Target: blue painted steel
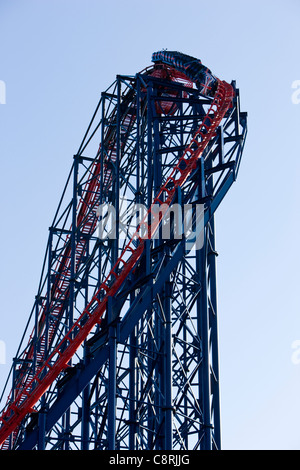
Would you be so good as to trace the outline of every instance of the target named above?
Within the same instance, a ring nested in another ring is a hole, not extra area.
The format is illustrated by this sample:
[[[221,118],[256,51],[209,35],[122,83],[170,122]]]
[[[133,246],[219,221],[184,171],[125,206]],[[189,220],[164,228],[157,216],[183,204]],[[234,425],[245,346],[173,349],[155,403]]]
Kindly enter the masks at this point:
[[[37,412],[25,419],[14,442],[14,448],[23,449],[43,448],[50,449],[221,449],[215,238],[214,214],[237,176],[247,131],[247,116],[239,108],[239,94],[237,88],[232,108],[225,116],[215,138],[211,142],[188,181],[178,190],[176,202],[182,206],[204,204],[204,246],[191,252],[187,239],[164,239],[160,230],[156,240],[146,240],[144,254],[135,270],[126,280],[117,296],[111,298],[104,320],[87,339],[70,366],[52,385],[37,407]],[[206,113],[211,101],[209,95],[212,91],[199,86],[212,73],[198,61],[182,54],[162,52],[153,55],[154,65],[134,77],[118,76],[110,88],[103,93],[77,153],[51,228],[43,271],[31,318],[34,325],[32,370],[38,365],[40,351],[46,354],[47,348],[41,341],[43,328],[49,328],[49,353],[65,332],[65,325],[71,325],[96,291],[126,242],[133,219],[129,214],[135,204],[150,206],[154,195],[165,180],[171,168],[181,155]],[[99,239],[95,226],[98,206],[104,203],[117,205],[117,226],[123,229],[117,239]],[[16,356],[13,386],[18,386],[18,377],[26,365],[20,348]],[[41,323],[42,304],[47,298],[47,323]],[[187,73],[187,81],[172,79],[177,71]],[[129,209],[123,213],[116,203],[125,199]],[[198,88],[190,88],[190,78],[196,82]],[[65,202],[70,186],[71,202]],[[67,259],[71,269],[63,269]],[[60,291],[53,289],[60,281]],[[28,345],[27,358],[32,353]]]
[[[108,450],[115,450],[116,446],[116,404],[117,384],[116,380],[117,378],[116,373],[117,345],[116,326],[113,320],[112,305],[112,298],[109,299],[108,310],[109,334],[108,347],[109,345],[109,359],[108,394],[109,398],[108,403]]]

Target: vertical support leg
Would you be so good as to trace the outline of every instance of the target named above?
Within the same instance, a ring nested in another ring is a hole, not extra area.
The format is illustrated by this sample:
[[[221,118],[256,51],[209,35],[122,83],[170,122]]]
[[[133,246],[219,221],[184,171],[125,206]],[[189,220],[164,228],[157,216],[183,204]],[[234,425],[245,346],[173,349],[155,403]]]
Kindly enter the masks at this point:
[[[150,207],[152,202],[153,184],[153,162],[152,158],[153,146],[152,108],[152,103],[151,103],[153,87],[150,81],[147,88],[147,154],[146,158],[147,166],[147,190],[146,194],[147,198],[146,203],[147,207]],[[148,418],[148,428],[147,435],[148,449],[152,449],[155,441],[155,418],[154,409],[156,405],[156,396],[150,396],[149,394],[147,412]],[[147,318],[149,318],[149,327],[147,335],[147,345],[149,351],[153,351],[154,346],[153,335],[153,331],[155,331],[155,322],[153,309],[150,307],[147,312]],[[147,277],[151,272],[151,240],[147,239],[145,243],[146,274]],[[150,354],[147,362],[148,374],[155,373],[154,368],[154,361]],[[149,214],[148,226],[151,226],[151,218]]]
[[[90,414],[89,397],[90,385],[88,384],[83,391],[82,398],[82,417],[81,440],[81,450],[89,450],[89,418]],[[86,347],[84,350],[84,362],[86,366],[88,363]]]
[[[201,274],[201,279],[202,287],[197,302],[198,329],[202,344],[201,367],[200,366],[199,386],[200,388],[199,393],[203,417],[203,423],[201,427],[200,441],[202,450],[211,450],[211,433],[210,410],[210,373],[209,350],[209,331],[208,310],[207,287],[207,274],[206,251],[207,238],[205,232],[204,237],[204,246],[200,249],[196,251],[196,260],[197,272]]]
[[[116,446],[116,371],[116,344],[116,329],[115,325],[109,325],[109,365],[108,388],[108,450],[115,450]],[[111,323],[112,316],[112,300],[113,299],[109,298],[107,308],[108,322]]]
[[[136,395],[137,385],[136,360],[137,354],[137,336],[136,334],[137,326],[130,336],[129,362],[130,371],[129,369],[129,378],[129,450],[135,450],[136,446],[136,432],[137,424],[136,409],[137,399]],[[134,293],[131,293],[131,303],[133,303],[135,297]]]
[[[44,335],[44,359],[45,361],[48,355],[49,345],[49,332],[50,310],[50,305],[51,297],[50,299],[51,285],[51,273],[52,255],[53,233],[53,229],[51,226],[49,230],[48,249],[48,262],[47,285],[46,310],[45,332]],[[46,405],[46,399],[45,394],[41,399],[41,410],[39,414],[38,423],[38,450],[45,450],[45,427],[46,413],[45,409]],[[36,300],[36,316],[35,329],[36,341],[38,336],[38,300]],[[37,345],[34,346],[37,347]]]
[[[115,210],[115,230],[116,236],[113,242],[112,258],[113,262],[112,265],[114,265],[118,258],[119,254],[118,250],[119,246],[119,230],[120,216],[119,212],[120,208],[120,167],[121,145],[121,81],[120,77],[117,77],[117,112],[116,135],[116,157],[115,166],[114,173],[115,171],[114,192],[114,198],[113,203]]]
[[[81,437],[81,450],[89,450],[89,443],[90,421],[90,383],[88,383],[84,389],[82,393],[82,414]],[[87,305],[89,297],[89,276],[86,272],[85,285],[85,306]],[[83,361],[85,366],[89,365],[90,358],[88,354],[88,350],[86,342],[84,346]],[[87,241],[87,246],[86,250],[87,252],[87,256],[89,256],[90,249],[89,245],[89,241]]]
[[[172,392],[172,332],[171,309],[171,292],[172,286],[170,282],[167,282],[165,288],[165,355],[164,359],[165,359],[164,375],[165,385],[164,387],[165,391],[165,450],[172,450],[173,446],[173,430],[172,425],[173,421]]]
[[[129,396],[130,400],[129,405],[129,450],[135,450],[136,446],[136,429],[137,425],[136,416],[136,410],[135,408],[137,400],[136,393],[137,384],[136,383],[137,378],[136,369],[136,337],[135,332],[130,335],[130,370],[129,375],[130,373],[129,386]]]
[[[39,413],[38,418],[38,450],[45,450],[45,437],[46,417],[46,412],[45,408],[42,408]]]
[[[75,288],[75,274],[76,252],[77,222],[77,187],[78,183],[79,157],[78,155],[74,155],[73,180],[72,216],[71,244],[70,274],[69,272],[70,279],[69,288],[69,302],[68,317],[67,322],[68,326],[66,329],[67,332],[73,326],[74,316]],[[71,419],[70,414],[70,409],[66,411],[66,412],[62,420],[62,425],[64,428],[64,441],[63,446],[64,450],[69,450],[70,446],[70,440],[69,442],[70,432],[70,423]],[[72,362],[70,360],[69,365],[71,366]]]
[[[219,378],[219,363],[218,340],[218,330],[217,307],[216,273],[216,258],[217,254],[215,250],[215,230],[214,217],[212,217],[208,226],[208,255],[207,253],[209,272],[209,292],[210,296],[209,307],[209,316],[211,331],[211,336],[210,340],[211,344],[211,352],[212,360],[211,367],[212,371],[211,378],[212,407],[213,419],[213,424],[214,430],[213,435],[214,447],[219,450],[221,449],[221,434],[220,411],[220,401]]]

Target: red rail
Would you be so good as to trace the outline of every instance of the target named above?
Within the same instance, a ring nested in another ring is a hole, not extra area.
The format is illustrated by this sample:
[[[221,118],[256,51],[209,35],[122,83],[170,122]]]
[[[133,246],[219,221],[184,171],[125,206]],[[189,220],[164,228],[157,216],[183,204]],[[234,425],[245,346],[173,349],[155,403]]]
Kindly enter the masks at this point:
[[[38,369],[32,377],[26,381],[26,385],[7,406],[0,418],[1,423],[0,434],[0,446],[4,443],[11,434],[13,434],[27,414],[35,411],[34,407],[53,382],[67,366],[70,360],[96,324],[100,324],[107,306],[108,298],[113,296],[118,292],[124,281],[136,265],[144,250],[144,238],[141,233],[146,233],[150,238],[158,228],[163,217],[161,212],[157,218],[157,204],[167,207],[171,204],[177,188],[182,186],[196,166],[198,160],[209,143],[216,136],[216,130],[232,102],[234,92],[231,86],[225,82],[218,80],[218,87],[212,103],[202,123],[164,184],[156,196],[146,215],[133,236],[126,246],[107,277],[75,323],[58,345],[54,349],[47,359]],[[148,225],[149,216],[153,216],[151,225]]]

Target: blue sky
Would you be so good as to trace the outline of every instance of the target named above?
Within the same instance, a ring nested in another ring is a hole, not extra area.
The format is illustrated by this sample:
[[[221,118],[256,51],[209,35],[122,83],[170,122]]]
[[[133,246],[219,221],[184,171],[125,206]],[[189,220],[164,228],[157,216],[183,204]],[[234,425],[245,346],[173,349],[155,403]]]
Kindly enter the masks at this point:
[[[299,255],[298,251],[300,184],[299,132],[300,124],[300,105],[292,102],[293,82],[300,79],[299,50],[299,0],[217,0],[213,2],[191,0],[187,3],[176,0],[109,0],[0,0],[0,79],[6,84],[6,103],[0,105],[1,219],[0,244],[0,339],[6,346],[6,364],[0,364],[0,382],[1,390],[22,334],[36,294],[48,233],[71,164],[101,93],[111,84],[117,74],[134,74],[150,64],[152,52],[165,48],[178,50],[201,59],[220,79],[235,80],[240,89],[242,110],[248,112],[248,137],[238,179],[217,212],[218,288],[221,385],[222,437],[223,449],[300,449],[300,435],[298,423],[300,419],[300,364],[293,359],[295,341],[300,340]]]

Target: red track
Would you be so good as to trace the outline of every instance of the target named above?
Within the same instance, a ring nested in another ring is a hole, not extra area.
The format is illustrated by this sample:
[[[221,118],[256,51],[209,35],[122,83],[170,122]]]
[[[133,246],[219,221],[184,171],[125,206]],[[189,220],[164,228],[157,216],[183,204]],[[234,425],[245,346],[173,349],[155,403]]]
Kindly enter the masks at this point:
[[[196,168],[197,162],[210,141],[215,137],[217,129],[226,112],[230,108],[234,94],[232,87],[225,82],[218,80],[218,87],[213,101],[201,125],[176,165],[155,198],[145,217],[128,243],[107,277],[75,323],[70,330],[47,358],[32,376],[27,375],[18,389],[13,401],[9,402],[1,417],[0,444],[3,448],[7,448],[9,436],[15,432],[22,421],[27,414],[35,411],[34,406],[64,369],[68,367],[69,362],[96,324],[100,324],[107,307],[108,298],[113,296],[118,292],[124,281],[140,259],[144,249],[144,238],[140,233],[147,233],[150,238],[160,225],[163,216],[161,212],[158,218],[156,206],[164,204],[164,208],[170,206],[177,188],[183,185],[192,172]],[[64,261],[57,272],[65,271],[68,262]],[[82,212],[79,211],[78,222],[85,212],[82,205]],[[153,216],[153,222],[148,226],[149,215]],[[83,201],[83,205],[89,206],[92,201]],[[86,227],[90,230],[93,224],[92,220]],[[69,260],[69,254],[65,252],[65,260]],[[96,194],[95,190],[86,194]],[[61,285],[61,289],[65,289],[65,285]]]

